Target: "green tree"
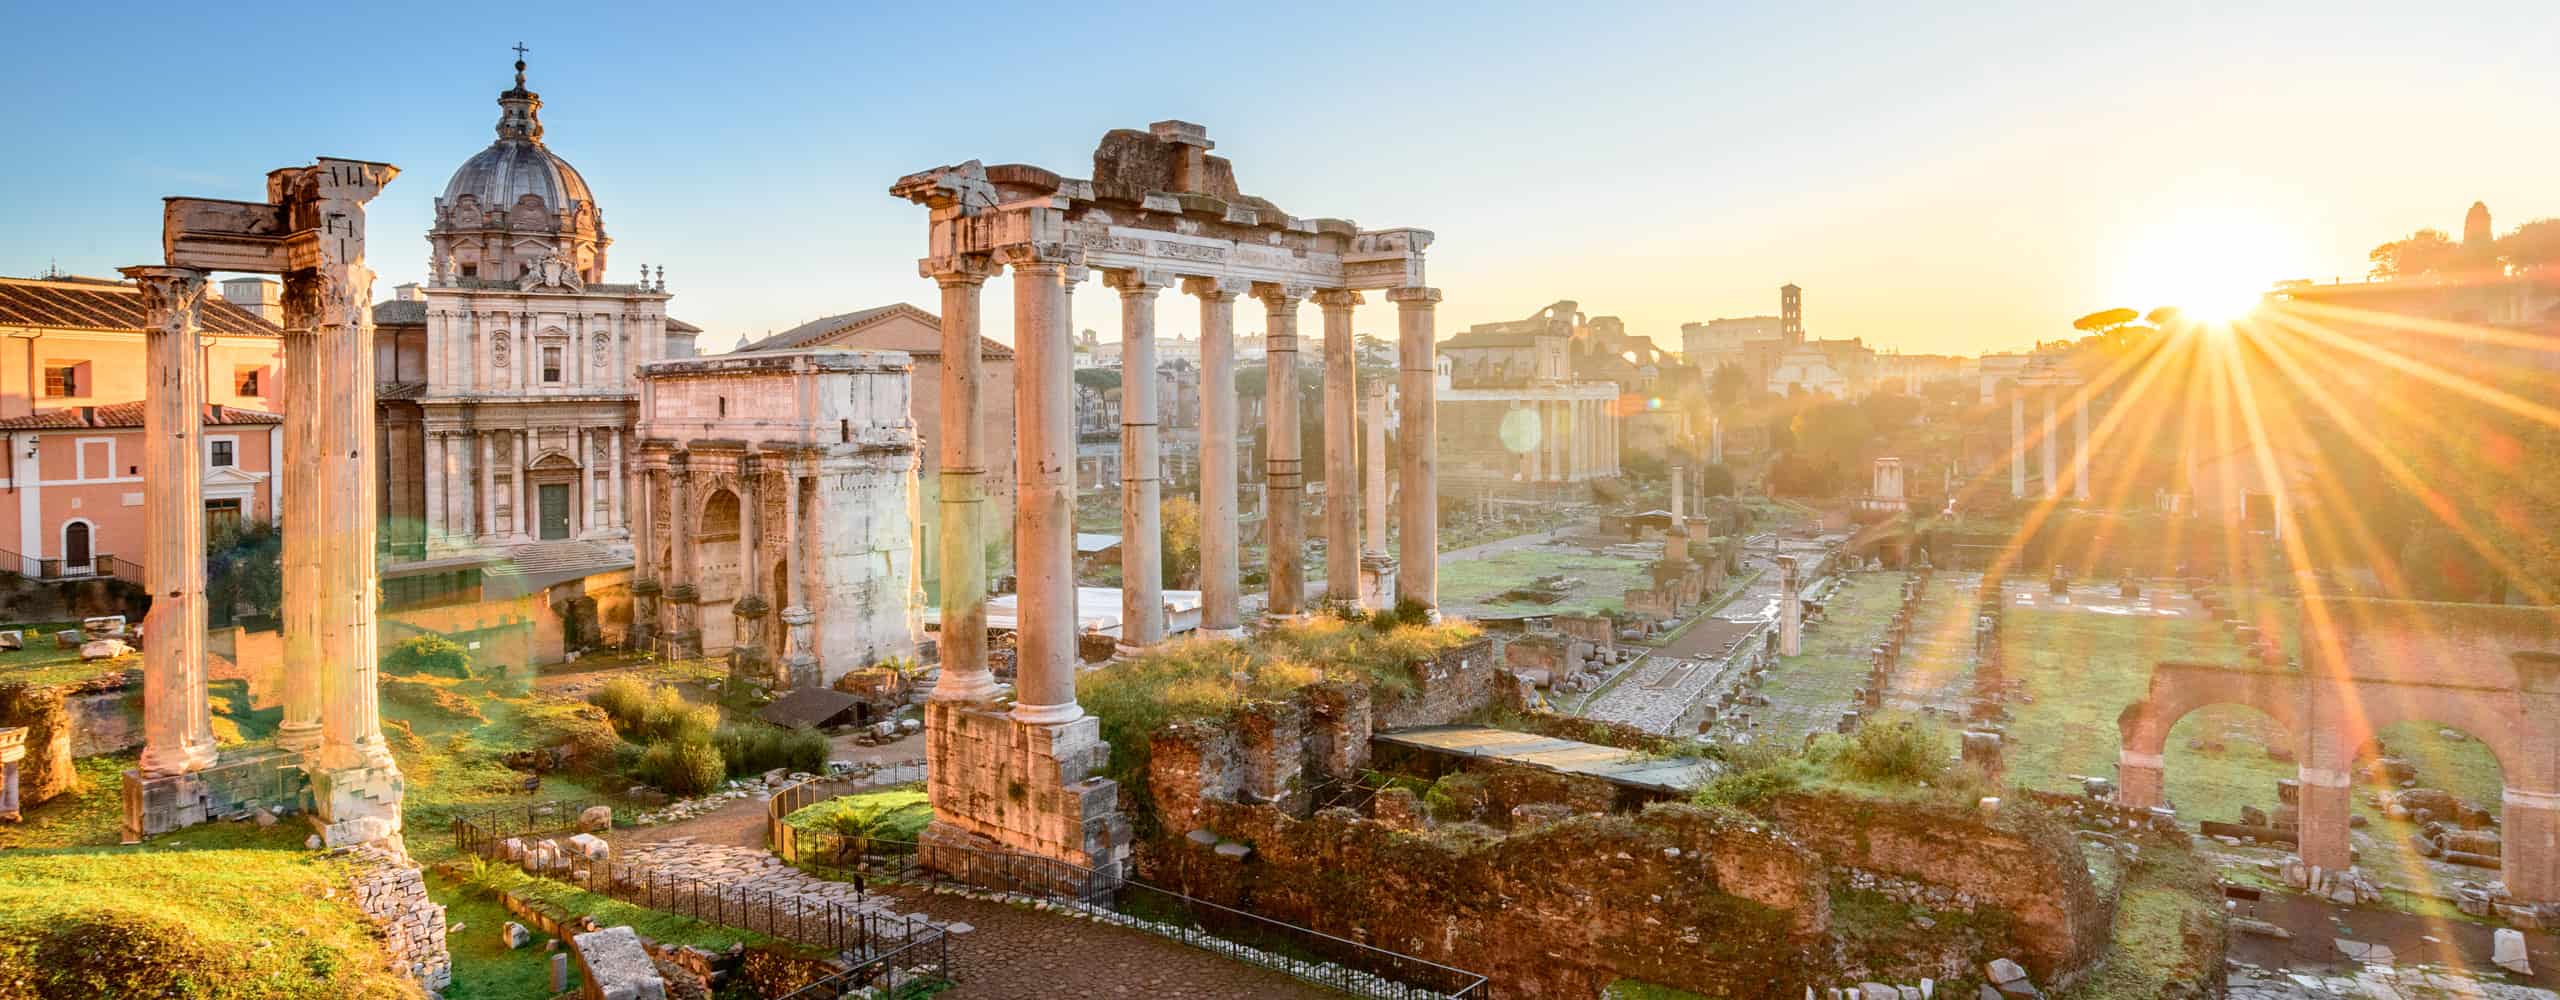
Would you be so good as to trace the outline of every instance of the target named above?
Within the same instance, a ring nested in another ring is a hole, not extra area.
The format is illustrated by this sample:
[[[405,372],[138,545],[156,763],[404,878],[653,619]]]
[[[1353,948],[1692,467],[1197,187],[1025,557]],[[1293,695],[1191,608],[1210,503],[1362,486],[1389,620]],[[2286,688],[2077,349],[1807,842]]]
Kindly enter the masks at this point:
[[[2403,278],[2454,270],[2462,264],[2462,248],[2439,229],[2420,229],[2407,238],[2381,244],[2368,253],[2372,276],[2378,278]]]
[[[1178,589],[1190,589],[1195,586],[1200,563],[1198,540],[1200,536],[1200,512],[1197,502],[1188,496],[1176,496],[1163,501],[1159,508],[1161,532],[1161,560],[1163,579],[1166,585]]]
[[[1708,393],[1710,402],[1716,413],[1720,415],[1732,412],[1747,397],[1749,388],[1747,375],[1738,365],[1728,362],[1718,366],[1713,375]]]
[[[207,537],[206,590],[209,606],[226,622],[234,612],[260,616],[274,616],[281,606],[281,535],[274,524],[255,518],[221,522]]]
[[[2497,241],[2498,254],[2508,266],[2521,270],[2560,263],[2560,219],[2543,219],[2526,223]]]

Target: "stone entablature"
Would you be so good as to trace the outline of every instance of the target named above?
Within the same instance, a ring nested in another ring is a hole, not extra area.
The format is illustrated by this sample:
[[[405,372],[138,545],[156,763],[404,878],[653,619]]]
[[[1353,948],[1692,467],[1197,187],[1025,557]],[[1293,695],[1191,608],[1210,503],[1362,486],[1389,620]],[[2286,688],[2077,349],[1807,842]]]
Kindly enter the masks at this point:
[[[742,673],[779,689],[822,685],[883,659],[914,655],[921,616],[913,581],[917,433],[909,412],[911,361],[902,353],[821,348],[656,362],[643,368],[633,639],[681,655],[730,654]],[[779,608],[779,627],[767,626],[768,611]]]

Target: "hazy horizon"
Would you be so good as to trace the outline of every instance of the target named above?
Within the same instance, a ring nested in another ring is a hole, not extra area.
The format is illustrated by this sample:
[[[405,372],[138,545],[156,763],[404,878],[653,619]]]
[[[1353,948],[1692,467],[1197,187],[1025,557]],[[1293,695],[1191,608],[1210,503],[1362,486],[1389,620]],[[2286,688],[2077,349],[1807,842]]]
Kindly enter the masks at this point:
[[[139,17],[61,10],[17,18],[27,59],[0,69],[0,83],[48,112],[0,177],[17,196],[0,224],[0,274],[92,273],[156,260],[160,196],[259,197],[264,171],[326,154],[390,161],[404,169],[370,214],[377,298],[423,275],[430,206],[453,169],[488,143],[517,39],[525,41],[549,143],[593,185],[613,241],[609,278],[629,281],[641,264],[666,267],[673,314],[703,326],[705,352],[818,317],[897,300],[935,309],[935,288],[915,274],[925,213],[885,193],[900,174],[955,161],[1030,162],[1080,176],[1101,133],[1173,117],[1205,124],[1245,190],[1297,214],[1430,229],[1442,336],[1569,298],[1676,351],[1680,323],[1775,312],[1778,284],[1804,286],[1808,332],[1908,353],[1983,353],[2068,335],[2071,318],[2103,307],[2172,305],[2202,272],[2225,283],[2360,277],[2367,249],[2423,226],[2455,231],[2473,200],[2487,201],[2501,231],[2560,211],[2548,171],[2557,141],[2518,113],[2524,94],[2560,92],[2560,71],[2521,45],[2537,8],[2520,4],[2462,12],[2067,12],[2024,6],[1957,17],[1886,7],[1792,15],[1764,9],[1600,13],[1519,6],[1458,22],[1415,10],[1180,6],[1099,16],[1041,17],[1042,8],[971,8],[969,19],[829,9],[700,19],[620,5],[600,19],[526,10],[502,27],[341,14],[337,44],[283,17]],[[1078,294],[1076,323],[1117,338],[1117,297],[1093,283]],[[1167,294],[1158,321],[1168,335],[1197,329],[1191,299]],[[1008,297],[990,285],[988,334],[1008,340]],[[1373,295],[1358,328],[1389,333],[1393,310]],[[1260,330],[1259,308],[1241,308],[1239,331]]]

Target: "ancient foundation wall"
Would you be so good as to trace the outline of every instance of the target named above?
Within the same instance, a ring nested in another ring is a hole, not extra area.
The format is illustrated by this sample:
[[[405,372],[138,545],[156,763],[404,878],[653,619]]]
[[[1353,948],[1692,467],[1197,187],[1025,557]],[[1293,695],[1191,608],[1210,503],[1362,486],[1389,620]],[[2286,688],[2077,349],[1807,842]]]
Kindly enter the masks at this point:
[[[1410,833],[1335,808],[1301,821],[1269,808],[1217,803],[1208,821],[1223,835],[1253,848],[1241,861],[1183,837],[1150,854],[1150,877],[1194,895],[1352,940],[1488,975],[1496,997],[1593,996],[1617,978],[1632,977],[1713,996],[1792,995],[1813,981],[1798,978],[1817,965],[1829,916],[1822,859],[1764,825],[1682,806],[1661,807],[1636,817],[1585,814],[1488,841]]]
[[[944,872],[972,872],[975,852],[1010,852],[1056,859],[1090,869],[1109,870],[1127,858],[1131,825],[1118,809],[1119,784],[1100,775],[1111,748],[1101,739],[1098,719],[1090,716],[1059,725],[1024,725],[998,709],[934,701],[926,706],[929,768],[928,790],[937,818],[923,833],[919,851],[925,862]],[[1054,888],[1073,891],[1084,887],[1067,883]]]
[[[1411,665],[1412,693],[1400,696],[1376,697],[1373,704],[1374,726],[1379,729],[1446,724],[1469,717],[1493,704],[1498,696],[1501,647],[1497,639],[1486,635],[1450,650],[1434,660]]]
[[[1965,909],[1994,911],[2008,915],[2021,953],[2011,956],[2028,967],[2042,985],[2068,984],[2106,952],[2113,918],[2112,906],[2101,901],[2073,835],[2061,821],[2045,813],[2014,808],[1995,820],[1952,806],[1905,802],[1888,803],[1836,795],[1792,795],[1777,801],[1775,823],[1839,868],[1925,889],[1927,897]]]

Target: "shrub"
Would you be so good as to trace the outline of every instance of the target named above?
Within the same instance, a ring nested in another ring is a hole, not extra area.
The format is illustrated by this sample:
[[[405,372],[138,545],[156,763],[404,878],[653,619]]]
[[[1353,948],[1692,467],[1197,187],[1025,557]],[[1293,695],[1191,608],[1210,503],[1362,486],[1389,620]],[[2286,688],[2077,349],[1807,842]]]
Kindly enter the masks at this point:
[[[401,641],[380,662],[381,671],[394,675],[410,675],[429,674],[465,679],[471,676],[470,656],[463,647],[440,635],[423,634]]]
[[[795,772],[820,773],[825,766],[829,745],[825,736],[807,727],[785,728],[761,722],[740,722],[720,726],[713,738],[731,776],[745,776],[782,768]]]
[[[1776,797],[1801,787],[1810,775],[1810,765],[1802,756],[1786,753],[1771,744],[1752,744],[1728,749],[1725,753],[1728,769],[1703,785],[1692,796],[1692,803],[1712,810],[1718,808],[1750,811]]]
[[[1931,724],[1905,718],[1895,719],[1880,717],[1863,724],[1839,749],[1835,761],[1847,776],[1864,781],[1905,784],[1921,784],[1936,779],[1948,769],[1949,743],[1943,731]]]
[[[726,777],[726,766],[718,749],[707,739],[663,739],[649,743],[634,768],[634,775],[643,782],[675,795],[684,796],[699,795],[718,787]]]
[[[674,686],[651,687],[633,678],[615,678],[589,697],[591,702],[604,710],[616,732],[626,739],[643,743],[676,740],[709,742],[718,724],[718,710],[689,703]]]

